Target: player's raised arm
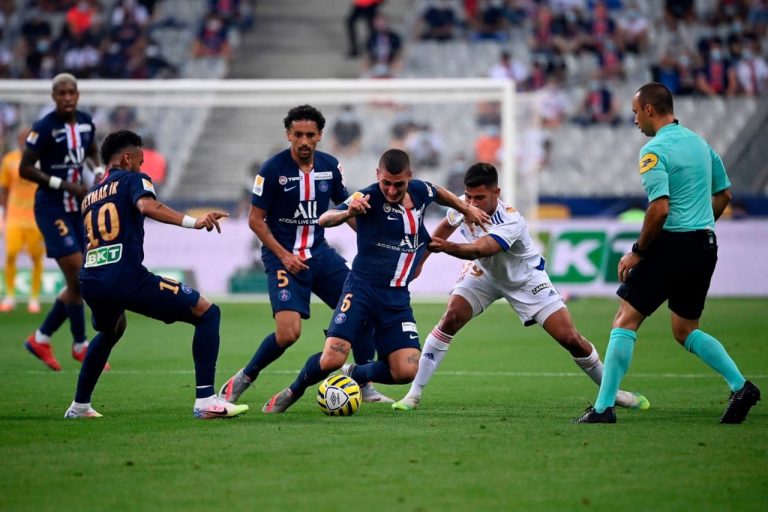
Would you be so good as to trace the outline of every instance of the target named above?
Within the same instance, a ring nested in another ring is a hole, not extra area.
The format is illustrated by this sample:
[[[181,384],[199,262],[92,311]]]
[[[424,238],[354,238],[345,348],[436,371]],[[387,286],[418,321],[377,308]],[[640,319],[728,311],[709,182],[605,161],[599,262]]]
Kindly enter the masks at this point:
[[[483,225],[491,222],[490,216],[482,210],[476,207],[469,205],[454,194],[441,186],[436,186],[437,192],[436,203],[453,208],[459,212],[464,216],[464,220],[471,229],[474,224],[485,230]]]
[[[164,204],[149,196],[143,196],[137,200],[136,205],[137,209],[145,216],[162,223],[177,225],[187,228],[196,229],[200,229],[204,228],[208,231],[212,231],[214,228],[220,233],[221,229],[218,221],[222,218],[229,217],[229,214],[225,212],[208,212],[204,216],[197,218],[186,215]]]
[[[327,211],[318,218],[318,224],[325,228],[337,226],[360,214],[364,214],[370,207],[369,201],[371,195],[366,195],[356,192],[344,203],[336,209]]]

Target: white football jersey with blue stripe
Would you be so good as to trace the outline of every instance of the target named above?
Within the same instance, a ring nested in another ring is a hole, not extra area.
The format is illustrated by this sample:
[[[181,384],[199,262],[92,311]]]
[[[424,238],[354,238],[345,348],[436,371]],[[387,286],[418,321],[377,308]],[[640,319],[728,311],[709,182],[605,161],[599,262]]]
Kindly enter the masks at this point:
[[[487,232],[475,227],[473,234],[465,222],[462,215],[450,208],[446,215],[448,222],[453,226],[459,226],[459,231],[468,242],[472,243],[484,236],[490,236],[502,247],[502,251],[490,257],[474,260],[474,264],[486,273],[490,279],[498,283],[506,282],[517,286],[527,281],[531,274],[544,269],[544,261],[537,247],[530,236],[525,219],[515,208],[506,205],[499,199],[495,212],[491,216],[491,225],[486,225]]]

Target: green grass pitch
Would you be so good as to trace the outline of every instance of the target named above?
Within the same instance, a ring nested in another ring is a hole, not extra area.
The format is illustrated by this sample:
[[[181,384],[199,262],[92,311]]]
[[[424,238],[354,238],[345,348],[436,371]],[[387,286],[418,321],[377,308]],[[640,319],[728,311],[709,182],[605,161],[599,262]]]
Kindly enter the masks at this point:
[[[325,418],[315,403],[314,388],[284,415],[264,416],[259,409],[269,396],[288,385],[308,355],[320,350],[330,311],[320,304],[313,306],[313,318],[304,324],[301,341],[264,372],[242,399],[252,407],[246,416],[228,421],[195,421],[190,417],[194,394],[191,352],[192,327],[181,324],[170,326],[135,315],[129,316],[128,330],[110,358],[114,371],[102,376],[92,403],[105,417],[90,421],[64,421],[62,417],[73,396],[79,366],[69,355],[69,334],[65,328],[53,340],[64,371],[55,375],[22,348],[22,341],[42,319],[22,312],[0,317],[0,379],[2,385],[0,423],[0,511],[180,510],[263,511],[273,510],[458,511],[491,510],[562,511],[766,511],[768,505],[768,397],[755,408],[742,426],[717,424],[728,398],[727,385],[712,371],[672,340],[667,309],[661,309],[642,327],[633,362],[622,388],[643,392],[652,403],[651,411],[619,411],[617,425],[571,425],[598,390],[577,368],[566,353],[539,328],[524,328],[508,307],[498,303],[459,334],[417,411],[398,414],[381,404],[363,404],[359,414],[348,418]],[[701,327],[721,339],[745,375],[768,393],[768,300],[710,300]],[[263,336],[273,328],[267,304],[223,303],[222,336],[217,385],[246,363]],[[604,353],[616,301],[581,299],[569,303],[578,328]],[[430,331],[445,304],[416,304],[415,311],[422,338]],[[400,399],[408,386],[380,386],[383,392]]]

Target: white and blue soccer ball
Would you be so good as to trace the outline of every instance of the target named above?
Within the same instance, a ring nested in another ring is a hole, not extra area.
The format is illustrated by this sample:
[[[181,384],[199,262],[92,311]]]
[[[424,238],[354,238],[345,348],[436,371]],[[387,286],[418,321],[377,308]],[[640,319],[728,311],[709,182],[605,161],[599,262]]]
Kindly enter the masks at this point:
[[[325,414],[331,416],[349,416],[356,413],[359,410],[362,399],[362,394],[359,385],[352,378],[340,374],[331,376],[321,383],[318,389],[317,398],[318,405]]]

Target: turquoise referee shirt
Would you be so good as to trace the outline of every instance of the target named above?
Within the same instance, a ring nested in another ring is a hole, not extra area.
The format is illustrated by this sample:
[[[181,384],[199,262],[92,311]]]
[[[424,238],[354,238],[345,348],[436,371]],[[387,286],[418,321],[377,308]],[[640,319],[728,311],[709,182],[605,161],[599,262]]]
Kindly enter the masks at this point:
[[[731,185],[721,158],[702,137],[681,125],[676,121],[660,129],[652,139],[640,150],[639,167],[642,183],[650,201],[666,196],[670,202],[669,214],[663,227],[666,231],[681,232],[707,229],[714,230],[715,222],[712,206],[712,195],[729,188]]]

